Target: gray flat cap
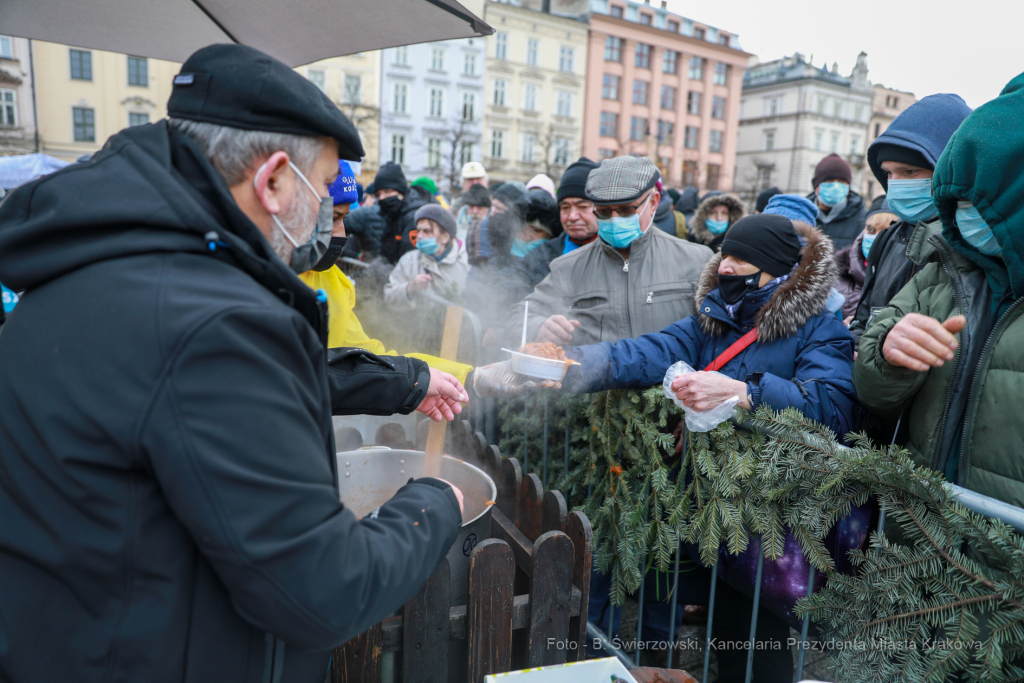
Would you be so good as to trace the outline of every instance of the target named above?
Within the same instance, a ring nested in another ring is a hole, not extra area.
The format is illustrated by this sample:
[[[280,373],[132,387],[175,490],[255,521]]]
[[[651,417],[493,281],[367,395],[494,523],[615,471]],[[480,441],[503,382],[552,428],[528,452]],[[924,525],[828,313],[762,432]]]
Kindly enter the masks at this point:
[[[587,180],[585,194],[595,205],[617,205],[635,202],[654,186],[660,177],[658,169],[649,157],[621,156],[603,160],[598,167],[590,172]]]

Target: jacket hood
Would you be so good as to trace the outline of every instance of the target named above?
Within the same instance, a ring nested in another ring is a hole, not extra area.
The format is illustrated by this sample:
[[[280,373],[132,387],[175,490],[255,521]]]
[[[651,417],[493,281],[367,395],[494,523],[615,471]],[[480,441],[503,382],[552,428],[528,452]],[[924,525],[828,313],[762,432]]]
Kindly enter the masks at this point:
[[[1024,109],[1024,73],[1011,80],[998,97],[976,109],[953,135],[937,163],[932,183],[933,195],[943,227],[943,236],[952,248],[985,270],[991,280],[996,279],[1000,289],[1010,288],[1014,299],[1024,296],[1024,134],[1020,125],[1021,113]],[[955,224],[955,213],[958,201],[969,201],[992,230],[1001,247],[1002,259],[984,255],[964,240]],[[995,291],[997,297],[1003,292]]]
[[[769,300],[757,313],[756,325],[759,330],[759,341],[766,343],[791,336],[811,318],[822,312],[837,276],[837,270],[832,242],[817,229],[798,221],[795,225],[797,233],[805,244],[801,251],[800,261],[791,272],[789,278],[779,285]],[[695,297],[699,320],[703,331],[710,336],[724,336],[731,325],[725,321],[704,314],[704,301],[710,293],[718,287],[718,268],[722,259],[721,254],[716,254],[706,265],[701,275]]]
[[[678,201],[676,202],[675,209],[688,216],[693,214],[696,210],[700,202],[698,191],[693,186],[688,186],[683,191]]]
[[[711,210],[720,205],[726,206],[729,211],[729,220],[730,226],[747,214],[739,197],[733,194],[719,194],[704,199],[697,208],[690,225],[690,233],[697,242],[708,246],[723,235],[714,235],[706,226],[706,220]]]

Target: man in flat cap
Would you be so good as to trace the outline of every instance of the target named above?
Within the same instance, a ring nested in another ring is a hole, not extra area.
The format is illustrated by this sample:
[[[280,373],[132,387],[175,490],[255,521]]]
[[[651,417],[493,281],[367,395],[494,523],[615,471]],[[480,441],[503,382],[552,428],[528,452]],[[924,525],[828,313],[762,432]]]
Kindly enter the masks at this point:
[[[332,204],[328,191],[343,159],[356,160],[364,153],[354,127],[318,89],[276,59],[241,45],[216,45],[195,52],[175,78],[166,121],[123,130],[90,160],[21,187],[0,207],[0,280],[26,294],[0,336],[0,540],[0,679],[7,681],[323,681],[332,650],[411,599],[446,554],[462,524],[457,492],[439,479],[413,479],[362,521],[339,501],[331,412],[410,412],[439,386],[421,360],[376,357],[360,349],[327,349],[326,301],[295,276],[317,264],[331,240]],[[423,409],[450,418],[453,406],[434,394]],[[448,385],[449,400],[465,396],[457,382]]]
[[[529,301],[528,340],[576,346],[633,337],[660,330],[678,320],[694,313],[694,294],[701,271],[713,254],[707,247],[679,239],[651,227],[661,196],[655,186],[660,176],[655,164],[647,157],[623,156],[605,160],[588,174],[585,187],[585,198],[593,203],[598,225],[598,239],[551,261],[549,273],[524,301]],[[508,338],[518,340],[522,334],[523,302],[509,313]]]

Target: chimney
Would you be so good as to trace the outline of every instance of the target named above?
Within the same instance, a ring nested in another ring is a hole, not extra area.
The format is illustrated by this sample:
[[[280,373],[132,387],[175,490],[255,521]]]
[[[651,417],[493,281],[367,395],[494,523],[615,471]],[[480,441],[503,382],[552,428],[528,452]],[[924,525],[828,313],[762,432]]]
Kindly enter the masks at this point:
[[[834,74],[838,74],[838,62],[834,61],[831,72]]]
[[[667,0],[661,0],[661,8],[663,9],[667,9]]]

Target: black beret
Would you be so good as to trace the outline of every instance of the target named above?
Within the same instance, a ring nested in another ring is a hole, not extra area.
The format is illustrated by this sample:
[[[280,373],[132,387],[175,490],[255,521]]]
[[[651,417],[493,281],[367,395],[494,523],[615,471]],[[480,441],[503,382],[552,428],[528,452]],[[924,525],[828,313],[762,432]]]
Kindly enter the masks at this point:
[[[174,79],[172,92],[167,107],[169,117],[198,121],[248,130],[333,138],[338,142],[340,159],[359,161],[365,154],[358,132],[352,123],[320,89],[283,63],[256,49],[239,44],[218,44],[202,48],[190,56]]]

